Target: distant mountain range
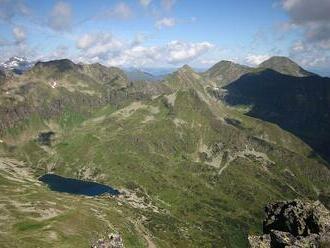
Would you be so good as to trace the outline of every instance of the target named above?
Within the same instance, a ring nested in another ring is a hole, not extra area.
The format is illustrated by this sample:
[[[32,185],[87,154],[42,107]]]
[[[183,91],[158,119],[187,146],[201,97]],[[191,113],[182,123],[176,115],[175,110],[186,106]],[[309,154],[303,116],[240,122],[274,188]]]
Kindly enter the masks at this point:
[[[27,58],[19,57],[15,57],[17,56],[9,58],[7,61],[6,61],[0,64],[0,69],[7,71],[11,71],[17,74],[21,74],[28,70],[29,69],[34,65],[34,62],[31,62],[26,59]]]
[[[302,139],[314,148],[316,152],[320,154],[330,162],[330,151],[328,148],[330,144],[330,134],[328,131],[330,127],[330,79],[325,77],[321,77],[305,70],[288,58],[282,57],[273,57],[259,65],[257,68],[249,68],[229,62],[220,62],[207,71],[206,76],[212,78],[219,86],[225,86],[223,89],[227,91],[224,98],[226,102],[232,105],[241,105],[252,106],[251,110],[246,114],[278,124],[283,128],[293,133]]]
[[[164,75],[154,75],[150,73],[140,69],[132,68],[124,69],[124,70],[129,80],[134,81],[146,81],[153,82],[161,80],[166,76]]]
[[[315,74],[307,71],[302,68],[297,64],[287,57],[275,56],[263,62],[255,68],[242,65],[229,61],[221,61],[213,66],[205,72],[204,71],[203,76],[214,82],[221,87],[225,86],[233,82],[238,79],[245,74],[250,73],[261,71],[265,69],[270,69],[283,74],[291,76],[300,77],[314,76]]]
[[[39,62],[20,74],[8,77],[6,71],[0,74],[0,196],[3,224],[0,223],[0,239],[4,247],[11,247],[14,243],[21,247],[88,247],[91,241],[107,232],[119,234],[126,247],[248,247],[248,234],[262,233],[260,222],[263,206],[271,201],[299,198],[306,198],[321,201],[325,206],[330,207],[329,133],[330,85],[329,79],[307,72],[288,58],[274,57],[255,68],[224,61],[218,63],[205,72],[199,73],[187,65],[169,73],[160,81],[149,83],[153,75],[142,71],[134,72],[132,77],[119,68],[97,64],[77,64],[67,59]],[[38,177],[47,173],[52,173],[67,177],[103,183],[119,190],[119,196],[84,197],[51,191],[47,186],[39,182]],[[39,140],[50,133],[52,138],[43,143]]]

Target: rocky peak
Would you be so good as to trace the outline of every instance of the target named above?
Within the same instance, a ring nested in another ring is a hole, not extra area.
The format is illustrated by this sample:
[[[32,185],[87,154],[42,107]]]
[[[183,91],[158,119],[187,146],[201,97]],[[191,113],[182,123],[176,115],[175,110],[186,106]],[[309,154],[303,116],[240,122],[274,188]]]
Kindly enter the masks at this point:
[[[120,68],[114,67],[108,67],[103,65],[99,63],[96,63],[92,64],[85,64],[81,65],[81,71],[86,74],[90,76],[100,82],[105,83],[109,83],[113,86],[119,87],[120,88],[127,87],[128,83],[128,79],[124,71],[123,72]]]
[[[191,73],[189,72],[195,73],[194,70],[188,65],[187,64],[183,65],[180,69],[179,67],[178,72],[179,72],[188,73],[186,72]]]
[[[79,67],[80,66],[75,64],[75,63],[68,59],[62,59],[58,60],[53,60],[45,62],[37,62],[34,67],[40,69],[45,68],[59,70],[57,71],[62,72],[74,69]]]
[[[263,230],[264,234],[261,236],[249,236],[250,247],[254,248],[261,247],[267,248],[288,247],[320,247],[320,245],[330,245],[330,212],[318,201],[314,202],[310,202],[298,200],[294,200],[292,201],[285,201],[268,204],[265,208],[265,218],[263,222]]]
[[[310,76],[314,75],[314,74],[305,70],[296,63],[289,58],[288,57],[278,56],[274,56],[263,62],[257,67],[262,68],[266,68],[271,69],[280,73],[287,75],[299,77],[303,77]]]
[[[218,86],[225,86],[238,79],[243,75],[251,71],[253,69],[252,68],[229,61],[224,60],[217,63],[204,73],[204,76],[217,83]]]
[[[26,58],[22,57],[15,56],[8,59],[8,60],[0,64],[0,68],[7,71],[11,71],[18,74],[21,74],[32,67],[34,63],[27,60]]]

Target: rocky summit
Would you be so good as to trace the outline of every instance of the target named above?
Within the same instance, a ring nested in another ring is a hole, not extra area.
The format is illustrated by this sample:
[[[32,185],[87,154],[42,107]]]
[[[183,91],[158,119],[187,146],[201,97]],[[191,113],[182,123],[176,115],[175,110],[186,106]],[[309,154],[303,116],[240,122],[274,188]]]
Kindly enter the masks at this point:
[[[280,56],[274,56],[258,65],[259,68],[264,68],[271,69],[280,73],[283,74],[291,76],[300,77],[307,77],[316,75],[312,73],[307,71],[301,67],[296,63],[290,59],[286,57]]]
[[[257,236],[249,235],[249,243],[251,248],[264,248],[299,247],[309,247],[313,248],[326,247],[330,247],[330,211],[321,203],[319,201],[313,202],[298,200],[294,200],[292,201],[287,201],[277,202],[266,205],[265,210],[265,218],[263,222],[263,235]]]

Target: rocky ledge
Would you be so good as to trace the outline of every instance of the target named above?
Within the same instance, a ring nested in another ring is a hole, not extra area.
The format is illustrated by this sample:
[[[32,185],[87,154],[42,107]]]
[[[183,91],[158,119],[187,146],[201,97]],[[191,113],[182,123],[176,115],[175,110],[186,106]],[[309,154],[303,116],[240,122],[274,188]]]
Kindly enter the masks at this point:
[[[248,237],[250,246],[252,248],[280,248],[284,247],[297,248],[321,248],[330,247],[330,212],[318,201],[314,202],[310,202],[299,200],[295,200],[291,201],[285,201],[268,204],[265,208],[265,218],[263,222],[263,235],[258,236],[252,235]]]

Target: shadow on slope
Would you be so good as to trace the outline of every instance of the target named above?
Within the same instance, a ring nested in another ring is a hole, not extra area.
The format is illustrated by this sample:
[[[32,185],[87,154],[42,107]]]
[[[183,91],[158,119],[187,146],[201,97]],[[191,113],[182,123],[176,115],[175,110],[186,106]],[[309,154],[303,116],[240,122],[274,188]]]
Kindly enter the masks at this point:
[[[323,157],[329,164],[330,160],[330,96],[330,78],[325,78],[317,76],[303,77],[296,77],[284,75],[269,69],[267,69],[259,72],[247,74],[225,87],[228,91],[225,97],[225,101],[231,105],[248,105],[253,106],[248,115],[275,123],[299,137],[313,148],[315,152]],[[315,157],[315,154],[310,155]]]

